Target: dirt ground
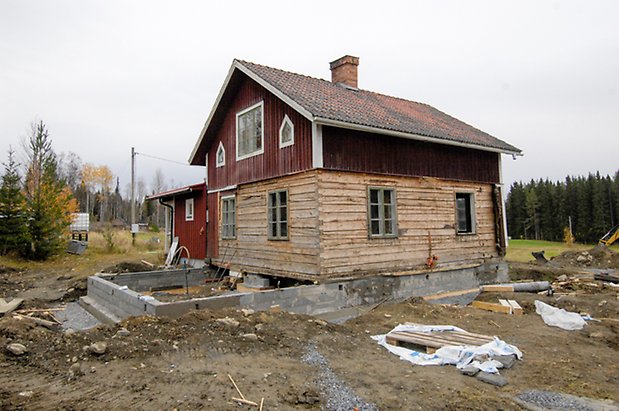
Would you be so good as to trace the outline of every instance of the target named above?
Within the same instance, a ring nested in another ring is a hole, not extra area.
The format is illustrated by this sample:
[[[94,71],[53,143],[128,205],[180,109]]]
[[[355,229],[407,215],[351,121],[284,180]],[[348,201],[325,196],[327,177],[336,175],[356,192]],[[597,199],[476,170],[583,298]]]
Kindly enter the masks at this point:
[[[237,310],[195,311],[177,320],[148,317],[132,318],[116,326],[101,325],[88,331],[69,333],[50,330],[30,322],[9,317],[0,319],[0,409],[115,409],[222,410],[259,409],[231,400],[239,396],[228,376],[232,377],[246,399],[259,403],[264,398],[264,410],[326,409],[328,400],[320,388],[321,369],[302,360],[312,345],[326,359],[332,372],[360,398],[382,410],[473,409],[522,409],[513,396],[530,389],[540,389],[619,402],[619,289],[593,280],[581,267],[564,263],[561,267],[530,264],[514,264],[509,271],[515,280],[553,280],[565,274],[555,285],[556,293],[551,296],[526,293],[483,293],[477,299],[496,302],[498,298],[516,299],[524,309],[523,317],[449,305],[432,305],[418,299],[381,305],[361,316],[342,325],[331,324],[308,316],[274,312],[247,314]],[[375,343],[369,336],[386,333],[402,322],[455,325],[473,333],[495,335],[520,349],[525,355],[513,368],[500,371],[509,383],[502,389],[463,375],[453,366],[414,366],[397,358]],[[591,322],[581,331],[566,331],[545,325],[533,306],[536,299],[567,310],[588,314],[601,321]],[[9,272],[0,275],[2,292],[33,286],[58,292],[56,278],[35,282],[29,273]],[[22,343],[29,351],[17,357],[4,349],[9,343]],[[26,307],[57,305],[61,300],[40,299],[27,300]],[[95,342],[106,342],[105,354],[97,355],[87,348]],[[62,299],[67,301],[75,296],[65,290]],[[117,334],[122,327],[129,331],[127,336]],[[64,287],[73,280],[60,280]]]

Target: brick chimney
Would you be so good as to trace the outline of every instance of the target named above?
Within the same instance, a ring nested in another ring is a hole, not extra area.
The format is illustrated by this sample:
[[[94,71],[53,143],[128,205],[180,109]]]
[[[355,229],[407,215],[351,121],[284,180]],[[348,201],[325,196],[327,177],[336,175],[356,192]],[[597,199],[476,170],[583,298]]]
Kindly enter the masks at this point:
[[[332,75],[332,83],[340,83],[349,87],[356,88],[358,87],[358,83],[357,68],[359,64],[359,58],[348,55],[346,55],[330,63],[330,68]]]

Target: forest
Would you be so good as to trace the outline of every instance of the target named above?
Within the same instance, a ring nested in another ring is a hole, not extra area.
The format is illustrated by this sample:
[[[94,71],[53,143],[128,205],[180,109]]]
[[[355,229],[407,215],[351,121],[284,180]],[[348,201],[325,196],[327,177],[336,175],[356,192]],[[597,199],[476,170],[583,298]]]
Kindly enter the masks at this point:
[[[569,231],[571,221],[571,232],[575,241],[582,243],[595,243],[613,227],[619,223],[619,170],[611,177],[610,175],[602,176],[599,172],[585,176],[567,176],[564,181],[532,180],[528,183],[516,182],[511,186],[506,203],[506,213],[509,237],[516,239],[529,239],[555,241],[567,241],[566,227]]]

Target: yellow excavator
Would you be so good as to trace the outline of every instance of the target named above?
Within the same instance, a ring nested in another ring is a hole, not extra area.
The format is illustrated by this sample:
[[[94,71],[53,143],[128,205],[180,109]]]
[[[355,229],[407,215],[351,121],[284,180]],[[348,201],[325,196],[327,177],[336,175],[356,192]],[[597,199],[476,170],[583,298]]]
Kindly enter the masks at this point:
[[[617,225],[613,228],[607,233],[599,240],[599,244],[602,244],[608,247],[609,246],[613,244],[615,242],[619,240],[619,225]]]

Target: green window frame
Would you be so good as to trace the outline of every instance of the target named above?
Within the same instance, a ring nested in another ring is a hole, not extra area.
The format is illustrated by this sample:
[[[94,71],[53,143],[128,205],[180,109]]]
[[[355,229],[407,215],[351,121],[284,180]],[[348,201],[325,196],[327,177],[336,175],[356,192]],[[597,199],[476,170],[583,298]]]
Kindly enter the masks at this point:
[[[236,200],[235,196],[228,196],[226,197],[222,197],[221,202],[222,217],[221,226],[221,239],[236,239]]]
[[[368,233],[370,238],[393,238],[397,237],[397,217],[396,194],[395,188],[383,187],[368,187]]]
[[[268,205],[267,209],[268,217],[268,238],[271,240],[289,240],[289,230],[288,217],[289,213],[288,204],[288,190],[277,190],[268,192]]]
[[[456,221],[456,231],[458,235],[474,234],[476,226],[475,203],[474,193],[458,192],[455,195]]]

